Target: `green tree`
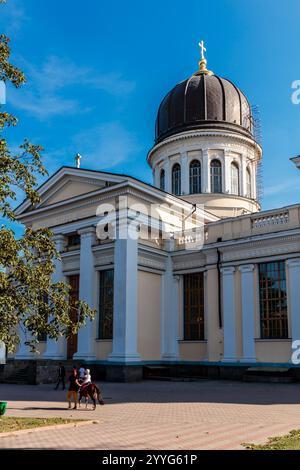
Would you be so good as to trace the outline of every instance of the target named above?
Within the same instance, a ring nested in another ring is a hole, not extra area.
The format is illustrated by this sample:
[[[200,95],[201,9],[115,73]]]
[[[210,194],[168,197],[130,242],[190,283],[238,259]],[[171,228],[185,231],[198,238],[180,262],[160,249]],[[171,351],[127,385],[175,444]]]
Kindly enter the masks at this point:
[[[36,351],[39,336],[45,334],[54,339],[63,336],[67,337],[77,333],[78,329],[84,325],[88,319],[93,319],[95,312],[85,302],[79,301],[76,307],[78,311],[78,322],[73,323],[70,318],[69,294],[70,286],[65,283],[52,283],[52,275],[55,269],[55,262],[60,256],[52,239],[51,230],[43,228],[35,230],[27,228],[23,236],[18,239],[9,224],[16,221],[13,209],[14,202],[17,198],[17,193],[21,190],[34,206],[39,200],[39,195],[37,191],[37,182],[39,175],[47,175],[47,171],[43,165],[41,157],[42,147],[31,143],[26,139],[20,146],[17,152],[10,151],[7,139],[7,129],[17,125],[16,117],[4,111],[4,106],[0,106],[0,215],[8,224],[0,226],[0,341],[4,342],[8,351],[12,353],[20,342],[20,328],[30,332],[26,341],[32,351]],[[10,40],[4,35],[0,35],[0,80],[17,88],[24,84],[26,80],[22,71],[10,62]]]

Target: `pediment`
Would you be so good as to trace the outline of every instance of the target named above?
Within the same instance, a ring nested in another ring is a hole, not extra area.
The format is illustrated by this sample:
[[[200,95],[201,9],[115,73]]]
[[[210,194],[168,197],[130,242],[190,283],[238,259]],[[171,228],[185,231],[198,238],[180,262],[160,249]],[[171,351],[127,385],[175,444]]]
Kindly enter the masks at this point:
[[[77,177],[66,177],[58,183],[43,195],[41,201],[37,206],[37,208],[44,207],[60,202],[74,198],[74,197],[83,195],[97,190],[105,187],[109,184],[104,180],[98,180],[86,182],[85,180]]]
[[[70,200],[105,188],[123,182],[126,178],[118,175],[101,172],[94,172],[90,170],[84,170],[73,168],[63,167],[54,175],[49,178],[38,190],[41,200],[34,208],[35,209],[44,208]],[[15,210],[16,216],[26,212],[30,212],[33,208],[29,201],[26,200]]]

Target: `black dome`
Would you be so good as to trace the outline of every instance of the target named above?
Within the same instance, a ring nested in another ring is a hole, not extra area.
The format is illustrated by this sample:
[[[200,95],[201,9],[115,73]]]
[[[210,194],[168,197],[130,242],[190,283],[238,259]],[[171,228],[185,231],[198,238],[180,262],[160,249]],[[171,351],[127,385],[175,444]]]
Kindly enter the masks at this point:
[[[246,96],[229,80],[214,75],[210,75],[203,73],[197,73],[188,79],[176,85],[165,97],[161,103],[158,111],[156,123],[156,144],[167,137],[185,131],[197,129],[226,129],[245,134],[251,138],[253,131],[251,108]]]

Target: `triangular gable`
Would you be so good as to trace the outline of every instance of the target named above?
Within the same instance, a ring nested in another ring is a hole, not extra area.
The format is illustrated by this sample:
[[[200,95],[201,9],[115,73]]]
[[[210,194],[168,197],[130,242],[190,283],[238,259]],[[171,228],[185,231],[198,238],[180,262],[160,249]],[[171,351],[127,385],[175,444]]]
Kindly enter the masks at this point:
[[[34,209],[46,207],[63,201],[67,201],[77,196],[80,196],[124,181],[125,177],[113,174],[80,169],[75,168],[63,167],[53,175],[38,189],[41,199]],[[31,211],[33,208],[29,201],[25,200],[15,211],[16,215]]]
[[[80,195],[86,194],[92,191],[103,188],[108,185],[107,181],[103,180],[98,180],[87,182],[81,177],[69,177],[67,176],[43,195],[40,203],[35,208],[45,207],[55,203],[64,201]]]

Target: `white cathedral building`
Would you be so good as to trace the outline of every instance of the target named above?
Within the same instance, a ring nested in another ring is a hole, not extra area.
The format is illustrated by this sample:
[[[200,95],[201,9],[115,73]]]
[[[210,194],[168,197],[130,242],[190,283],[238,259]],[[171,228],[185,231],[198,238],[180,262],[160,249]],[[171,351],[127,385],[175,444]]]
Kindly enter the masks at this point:
[[[16,209],[17,219],[29,228],[48,227],[53,231],[61,259],[56,264],[55,281],[65,280],[72,285],[71,301],[81,298],[97,310],[97,316],[72,338],[40,341],[40,355],[34,357],[23,343],[11,361],[23,363],[33,361],[41,367],[48,368],[60,361],[85,361],[103,377],[113,380],[131,380],[141,378],[144,372],[174,375],[193,375],[221,377],[239,377],[249,368],[291,368],[292,342],[300,339],[300,204],[261,212],[258,197],[257,175],[263,149],[256,140],[251,106],[243,92],[232,81],[220,77],[208,70],[203,50],[198,72],[173,87],[161,102],[157,115],[154,146],[148,153],[147,160],[153,172],[153,186],[128,175],[83,169],[78,163],[76,167],[63,166],[38,189],[42,200],[33,208],[27,199]],[[295,157],[293,162],[300,168],[300,157]]]

